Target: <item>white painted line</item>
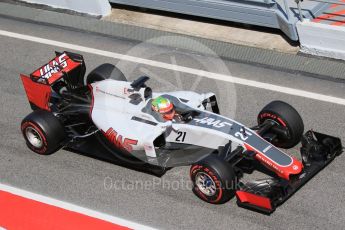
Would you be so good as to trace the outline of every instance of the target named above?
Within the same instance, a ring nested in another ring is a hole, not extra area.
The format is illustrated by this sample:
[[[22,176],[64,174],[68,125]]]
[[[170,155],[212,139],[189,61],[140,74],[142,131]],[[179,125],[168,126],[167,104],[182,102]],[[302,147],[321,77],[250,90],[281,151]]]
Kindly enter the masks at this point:
[[[55,199],[41,195],[10,186],[2,184],[0,184],[0,190],[6,192],[26,198],[57,207],[82,214],[102,220],[119,225],[133,229],[142,230],[155,230],[153,228],[143,225],[127,220],[99,212],[72,204]]]
[[[345,105],[345,99],[337,97],[329,96],[312,92],[277,85],[250,80],[240,78],[221,74],[214,73],[177,65],[145,59],[127,55],[92,48],[88,47],[71,44],[43,38],[32,36],[0,30],[0,35],[23,40],[34,42],[42,44],[65,48],[77,51],[85,52],[110,58],[119,59],[142,64],[166,69],[190,74],[200,76],[211,79],[219,80],[252,87],[293,95],[325,102],[343,105]]]

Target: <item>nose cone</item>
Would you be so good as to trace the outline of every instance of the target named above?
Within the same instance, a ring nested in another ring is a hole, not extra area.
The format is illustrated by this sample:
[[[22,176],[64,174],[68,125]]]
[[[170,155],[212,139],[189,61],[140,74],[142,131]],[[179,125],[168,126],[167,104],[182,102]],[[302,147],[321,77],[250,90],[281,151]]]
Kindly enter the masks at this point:
[[[284,179],[288,180],[290,179],[290,175],[295,175],[301,173],[301,172],[303,168],[303,163],[294,157],[291,156],[292,161],[291,162],[289,165],[284,166],[280,165],[273,161],[269,158],[265,156],[265,155],[261,153],[257,153],[255,157],[258,160],[264,165],[268,168],[275,172],[278,176]]]

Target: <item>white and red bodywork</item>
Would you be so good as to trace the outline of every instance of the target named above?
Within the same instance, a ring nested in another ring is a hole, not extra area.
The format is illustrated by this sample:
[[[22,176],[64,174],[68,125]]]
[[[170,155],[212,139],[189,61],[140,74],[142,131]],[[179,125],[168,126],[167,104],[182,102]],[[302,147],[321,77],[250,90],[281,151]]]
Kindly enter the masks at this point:
[[[142,151],[149,157],[156,157],[159,150],[154,144],[155,139],[164,133],[167,143],[182,143],[186,145],[198,146],[210,149],[216,149],[227,144],[230,140],[233,145],[240,145],[246,149],[256,152],[255,158],[282,178],[289,180],[290,175],[299,174],[303,168],[303,164],[295,158],[286,154],[259,136],[256,132],[233,120],[217,114],[205,110],[201,103],[206,99],[213,95],[212,93],[206,94],[198,94],[194,92],[183,91],[164,93],[153,93],[152,98],[162,95],[166,97],[171,97],[170,100],[178,100],[178,104],[182,105],[199,112],[199,115],[195,117],[190,122],[179,122],[159,120],[155,117],[153,112],[145,111],[145,108],[150,108],[151,98],[144,98],[144,88],[137,92],[132,89],[130,82],[117,81],[108,79],[100,82],[93,83],[90,87],[92,91],[93,99],[91,113],[91,118],[94,123],[107,137],[115,146],[123,148],[129,152],[136,151]],[[140,98],[139,103],[131,103],[133,94],[137,94]],[[245,133],[240,130],[245,129]]]

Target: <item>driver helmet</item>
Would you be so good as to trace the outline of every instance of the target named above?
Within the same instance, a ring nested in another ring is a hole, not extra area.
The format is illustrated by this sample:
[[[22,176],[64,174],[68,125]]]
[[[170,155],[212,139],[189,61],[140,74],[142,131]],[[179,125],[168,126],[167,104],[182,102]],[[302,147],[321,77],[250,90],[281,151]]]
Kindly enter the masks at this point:
[[[161,96],[159,96],[152,101],[152,109],[157,112],[160,113],[165,120],[172,120],[175,114],[174,106],[173,103],[170,102],[170,100]]]

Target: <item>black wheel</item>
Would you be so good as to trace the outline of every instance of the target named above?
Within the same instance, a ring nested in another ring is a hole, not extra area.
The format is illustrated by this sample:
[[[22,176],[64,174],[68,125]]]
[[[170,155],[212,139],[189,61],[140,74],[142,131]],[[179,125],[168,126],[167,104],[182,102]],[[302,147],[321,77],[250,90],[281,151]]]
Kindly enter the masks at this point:
[[[124,75],[118,68],[111,64],[107,63],[101,65],[96,68],[87,76],[86,83],[89,84],[99,81],[105,80],[108,79],[112,79],[120,81],[127,81],[126,77]]]
[[[58,150],[61,146],[61,142],[64,140],[65,136],[64,128],[61,124],[59,120],[51,113],[47,111],[40,110],[36,110],[24,118],[21,124],[21,130],[27,145],[31,150],[39,154],[44,155],[48,155],[53,153]]]
[[[273,101],[264,107],[258,116],[258,125],[263,124],[266,120],[270,120],[274,122],[279,126],[285,128],[287,131],[287,135],[277,134],[278,138],[276,140],[273,144],[278,147],[287,149],[292,148],[297,145],[300,141],[302,137],[304,130],[304,126],[303,121],[301,117],[297,111],[290,105],[284,102],[280,101]]]
[[[190,170],[190,174],[193,185],[193,191],[196,196],[205,201],[209,203],[216,204],[221,204],[226,202],[233,198],[235,194],[236,186],[236,177],[234,172],[232,168],[229,164],[218,157],[213,155],[212,155],[197,163],[192,165]]]

